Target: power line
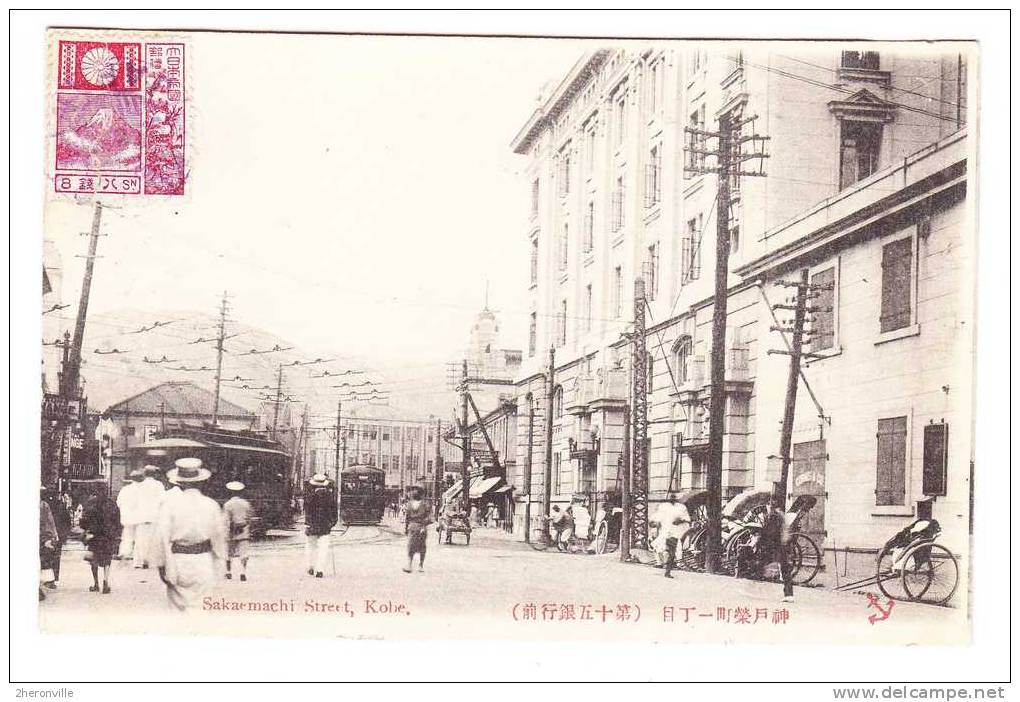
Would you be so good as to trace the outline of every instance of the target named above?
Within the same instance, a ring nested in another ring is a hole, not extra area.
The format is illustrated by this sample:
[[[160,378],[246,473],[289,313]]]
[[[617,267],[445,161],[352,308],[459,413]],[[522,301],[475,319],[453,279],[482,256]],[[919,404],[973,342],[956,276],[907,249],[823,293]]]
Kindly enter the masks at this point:
[[[895,86],[890,83],[887,87],[891,90],[908,94],[930,100],[956,108],[963,108],[963,103],[944,100],[918,92]],[[833,73],[838,75],[839,69],[825,66],[790,56],[781,54],[776,54],[777,56],[799,63],[810,66]]]
[[[742,61],[734,57],[727,57],[730,61],[742,65],[746,65],[818,87],[848,95],[855,95],[857,91],[813,79],[788,71],[744,60]],[[947,122],[957,123],[955,117],[950,118],[924,109],[893,101],[885,100],[886,104]]]

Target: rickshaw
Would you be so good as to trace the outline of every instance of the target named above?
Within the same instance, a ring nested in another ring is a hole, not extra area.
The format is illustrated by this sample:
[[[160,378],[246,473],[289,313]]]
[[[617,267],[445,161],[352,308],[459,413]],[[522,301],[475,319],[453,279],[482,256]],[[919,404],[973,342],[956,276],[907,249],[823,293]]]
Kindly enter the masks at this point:
[[[817,544],[807,535],[799,531],[800,526],[807,514],[817,504],[817,497],[804,494],[798,496],[789,507],[786,513],[786,529],[789,535],[785,545],[792,583],[799,585],[805,585],[815,578],[821,567],[821,552]],[[735,520],[731,518],[723,524],[729,524],[730,528],[724,536],[724,550],[722,562],[723,571],[739,576],[738,559],[743,549],[756,549],[761,535],[768,504],[768,500],[745,511],[743,520]],[[756,498],[755,503],[761,502]]]
[[[439,517],[436,527],[438,536],[439,543],[448,545],[452,544],[452,536],[456,533],[465,535],[465,545],[470,545],[471,534],[472,530],[468,514],[461,510],[447,504]],[[445,532],[445,542],[444,539],[444,530]]]
[[[948,548],[935,542],[942,530],[936,519],[921,519],[916,520],[895,534],[878,552],[875,576],[845,584],[836,589],[844,591],[855,590],[872,585],[876,585],[887,598],[922,602],[944,605],[955,593],[959,583],[959,568],[956,558]]]

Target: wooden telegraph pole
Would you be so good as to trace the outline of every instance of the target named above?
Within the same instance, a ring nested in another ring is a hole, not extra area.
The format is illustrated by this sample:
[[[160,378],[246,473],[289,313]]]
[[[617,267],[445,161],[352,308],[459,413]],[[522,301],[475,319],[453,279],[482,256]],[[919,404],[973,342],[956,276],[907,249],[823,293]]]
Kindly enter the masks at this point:
[[[77,398],[79,394],[80,372],[82,357],[82,347],[94,268],[99,237],[102,211],[102,205],[97,202],[94,209],[88,252],[86,259],[84,275],[80,296],[74,332],[68,358],[68,362],[63,370],[61,393],[66,401]]]
[[[434,444],[435,444],[433,487],[433,497],[437,520],[441,501],[443,472],[442,463],[443,463],[440,443],[442,440],[442,423],[440,419],[436,419],[436,424]]]
[[[462,361],[462,374],[460,386],[461,402],[460,432],[462,445],[461,485],[462,493],[462,503],[465,513],[470,513],[470,478],[471,448],[471,438],[468,429],[468,363],[466,359]]]
[[[550,347],[549,354],[549,365],[546,378],[546,405],[545,428],[545,457],[542,508],[542,514],[546,517],[550,514],[552,471],[553,445],[555,377],[555,347]]]
[[[726,403],[725,382],[725,364],[730,238],[729,216],[731,204],[731,185],[743,175],[763,176],[763,160],[768,154],[754,150],[769,138],[753,134],[745,137],[742,133],[744,125],[753,122],[756,117],[740,118],[729,112],[719,115],[717,131],[713,132],[691,127],[685,128],[688,139],[688,161],[685,165],[685,171],[696,174],[715,173],[717,177],[715,284],[714,288],[710,369],[711,388],[709,412],[709,434],[708,467],[706,479],[708,519],[706,529],[706,569],[710,574],[719,570],[722,540],[721,535],[723,432]],[[742,171],[742,163],[752,159],[759,159],[759,171]],[[704,144],[707,138],[717,139],[717,150],[708,150]],[[704,165],[705,156],[715,156],[717,165],[711,167]],[[751,143],[751,149],[745,154],[742,146]]]
[[[822,288],[831,286],[810,286],[808,269],[803,269],[797,282],[778,281],[779,286],[797,289],[794,304],[779,304],[771,305],[773,310],[789,310],[794,312],[792,327],[777,324],[770,329],[791,337],[786,350],[768,350],[768,354],[787,354],[790,358],[780,442],[781,471],[778,482],[780,487],[778,496],[774,491],[773,499],[778,501],[777,507],[785,510],[787,496],[789,492],[789,472],[792,459],[792,438],[799,381],[802,375],[801,363],[803,359],[819,358],[816,354],[804,353],[803,346],[808,339],[805,333],[805,327],[809,312],[823,311],[809,304],[809,300],[817,296]],[[819,416],[825,418],[820,409]]]
[[[338,487],[340,484],[340,476],[341,472],[344,467],[341,462],[341,454],[342,434],[341,421],[342,401],[338,398],[337,405],[336,422],[335,429],[336,433],[335,454],[335,471],[336,475],[335,479]]]
[[[535,410],[533,393],[529,392],[526,396],[528,407],[527,441],[523,482],[523,490],[525,499],[523,524],[524,528],[524,543],[530,543],[531,535],[531,528],[530,524],[532,497],[531,493],[532,487],[532,476]]]
[[[277,430],[279,415],[280,405],[282,398],[283,368],[282,363],[278,367],[278,374],[276,394],[276,399],[274,404],[273,419],[271,434],[271,436],[275,441],[277,434]]]
[[[214,398],[211,423],[214,428],[217,424],[220,400],[221,377],[225,335],[225,329],[228,300],[228,293],[224,290],[220,308],[220,317],[217,341],[217,358],[214,389]]]

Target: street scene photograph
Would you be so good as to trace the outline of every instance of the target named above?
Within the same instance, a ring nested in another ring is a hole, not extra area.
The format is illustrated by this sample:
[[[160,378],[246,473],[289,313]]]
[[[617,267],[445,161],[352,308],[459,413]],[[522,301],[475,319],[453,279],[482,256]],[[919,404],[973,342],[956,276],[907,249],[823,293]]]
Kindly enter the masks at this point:
[[[233,638],[668,642],[745,644],[968,645],[972,637],[975,462],[977,43],[969,41],[636,40],[49,28],[46,32],[41,320],[38,599],[38,628],[45,636],[199,634]]]

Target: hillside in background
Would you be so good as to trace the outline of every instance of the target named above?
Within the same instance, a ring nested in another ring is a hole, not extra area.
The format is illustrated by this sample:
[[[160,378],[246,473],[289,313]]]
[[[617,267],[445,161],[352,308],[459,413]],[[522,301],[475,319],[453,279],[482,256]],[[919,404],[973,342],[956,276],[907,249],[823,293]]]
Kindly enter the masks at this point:
[[[224,347],[221,396],[253,412],[266,412],[267,402],[275,398],[278,367],[283,364],[283,394],[290,408],[282,413],[296,423],[306,402],[311,416],[335,416],[338,396],[344,401],[344,414],[355,413],[363,416],[427,418],[430,414],[447,418],[453,407],[453,395],[446,390],[446,365],[409,360],[405,363],[355,357],[330,350],[301,348],[265,330],[236,321],[229,321]],[[211,391],[215,383],[217,317],[212,314],[175,311],[157,313],[124,310],[90,316],[85,335],[82,372],[91,409],[100,411],[157,383],[188,380]]]

